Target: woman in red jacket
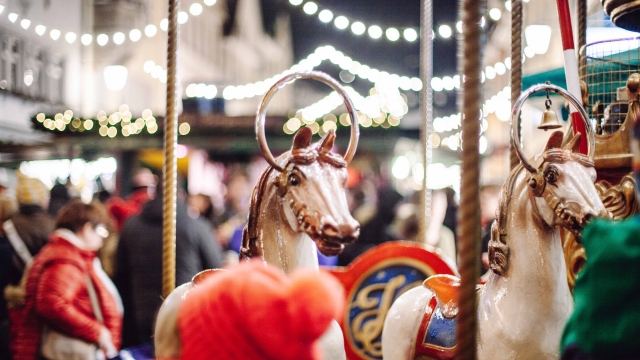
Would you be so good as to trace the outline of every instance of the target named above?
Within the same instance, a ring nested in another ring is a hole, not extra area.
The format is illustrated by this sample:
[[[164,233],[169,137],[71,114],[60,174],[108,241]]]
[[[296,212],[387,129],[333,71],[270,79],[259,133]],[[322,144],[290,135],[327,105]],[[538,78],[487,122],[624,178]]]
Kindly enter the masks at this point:
[[[120,342],[122,322],[122,305],[116,289],[105,273],[96,257],[96,251],[102,246],[103,240],[108,234],[105,227],[109,220],[108,214],[102,205],[97,202],[85,204],[78,200],[73,200],[60,210],[56,230],[51,236],[49,242],[35,258],[27,279],[25,303],[26,316],[16,339],[17,351],[14,355],[14,360],[36,360],[41,354],[43,331],[45,326],[54,331],[72,338],[96,345],[110,356],[116,355]],[[95,291],[94,303],[99,304],[99,311],[94,311],[90,295],[91,290]],[[61,357],[72,358],[74,354],[62,354]]]

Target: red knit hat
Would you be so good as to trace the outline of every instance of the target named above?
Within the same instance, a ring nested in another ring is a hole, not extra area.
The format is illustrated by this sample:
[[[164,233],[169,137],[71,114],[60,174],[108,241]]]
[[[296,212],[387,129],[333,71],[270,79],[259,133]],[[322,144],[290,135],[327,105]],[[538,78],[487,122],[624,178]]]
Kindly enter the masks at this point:
[[[331,321],[342,313],[344,305],[343,287],[330,275],[309,269],[296,270],[289,277],[276,267],[264,266],[260,260],[241,264],[225,272],[210,277],[189,293],[179,311],[179,326],[182,345],[181,359],[254,360],[262,359],[285,360],[319,360],[323,358],[317,339],[328,329]]]

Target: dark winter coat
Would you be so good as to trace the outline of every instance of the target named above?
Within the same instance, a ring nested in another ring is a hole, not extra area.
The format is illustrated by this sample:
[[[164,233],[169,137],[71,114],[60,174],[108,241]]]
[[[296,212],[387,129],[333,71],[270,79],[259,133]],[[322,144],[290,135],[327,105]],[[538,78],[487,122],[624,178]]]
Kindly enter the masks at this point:
[[[123,347],[150,341],[157,312],[162,303],[162,197],[157,198],[145,204],[140,214],[129,219],[122,229],[116,257],[116,267],[115,282],[122,297],[125,311],[123,334]],[[222,266],[222,252],[214,237],[212,228],[199,220],[190,218],[183,204],[178,202],[176,220],[176,287],[191,280],[194,275],[205,269],[218,268]]]
[[[32,256],[36,255],[48,241],[50,235],[55,229],[55,220],[46,213],[40,206],[34,205],[21,205],[18,212],[11,219],[20,237],[24,242]],[[8,271],[9,283],[13,285],[17,285],[22,277],[25,266],[24,262],[12,248],[12,264]]]

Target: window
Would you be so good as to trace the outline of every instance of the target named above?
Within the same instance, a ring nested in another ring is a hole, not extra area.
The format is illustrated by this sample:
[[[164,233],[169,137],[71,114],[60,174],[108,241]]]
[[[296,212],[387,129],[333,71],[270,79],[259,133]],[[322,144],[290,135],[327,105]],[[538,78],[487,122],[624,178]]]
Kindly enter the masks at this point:
[[[62,56],[48,51],[35,44],[29,43],[15,36],[0,32],[0,90],[8,91],[14,94],[37,100],[53,103],[58,103],[62,101],[64,67]]]

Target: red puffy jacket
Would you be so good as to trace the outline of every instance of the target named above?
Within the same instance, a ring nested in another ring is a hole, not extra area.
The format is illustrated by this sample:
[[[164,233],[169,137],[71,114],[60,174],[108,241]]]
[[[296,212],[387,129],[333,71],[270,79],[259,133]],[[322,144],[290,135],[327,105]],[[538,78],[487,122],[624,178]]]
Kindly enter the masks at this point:
[[[95,272],[93,268],[93,260],[96,256],[95,252],[81,250],[54,232],[49,242],[35,258],[27,279],[25,302],[25,316],[16,336],[14,360],[34,360],[38,358],[43,325],[47,325],[64,334],[97,344],[101,324],[96,320],[91,304],[87,287],[86,274],[89,274],[96,290],[104,320],[104,326],[111,332],[114,345],[119,348],[121,339],[122,317],[117,308],[116,301]]]

